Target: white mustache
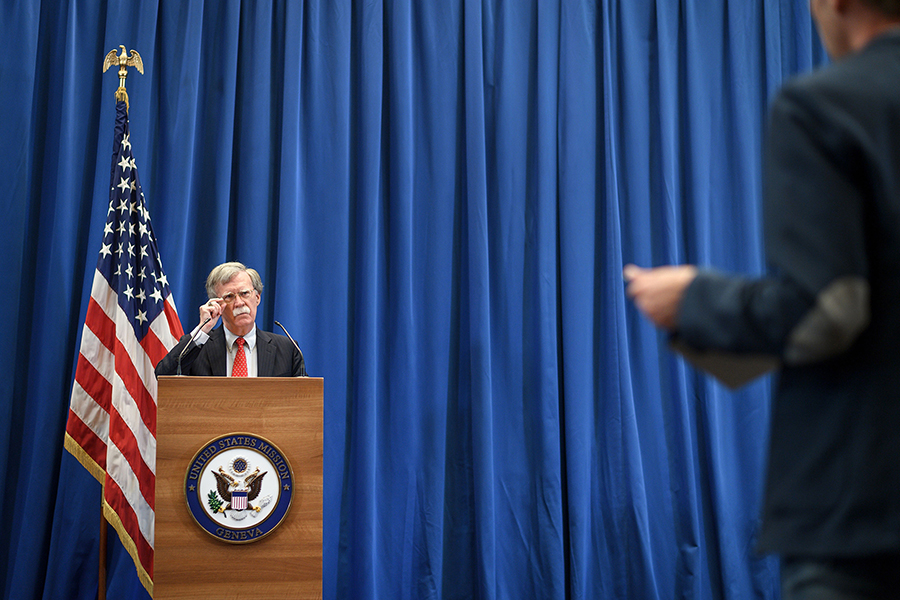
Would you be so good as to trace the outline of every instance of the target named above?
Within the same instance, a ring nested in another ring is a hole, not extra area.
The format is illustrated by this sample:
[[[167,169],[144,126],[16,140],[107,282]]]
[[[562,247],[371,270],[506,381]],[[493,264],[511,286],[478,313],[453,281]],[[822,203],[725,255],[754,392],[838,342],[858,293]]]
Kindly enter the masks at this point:
[[[234,309],[233,314],[235,317],[244,314],[248,314],[251,312],[249,307],[245,306],[241,307],[239,307]]]

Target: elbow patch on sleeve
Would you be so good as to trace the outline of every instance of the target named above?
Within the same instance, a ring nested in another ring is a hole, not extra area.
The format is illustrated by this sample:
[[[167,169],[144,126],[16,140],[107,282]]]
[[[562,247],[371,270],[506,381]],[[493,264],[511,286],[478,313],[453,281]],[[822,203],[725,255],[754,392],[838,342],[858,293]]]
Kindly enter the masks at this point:
[[[829,358],[846,350],[869,324],[871,315],[869,306],[870,292],[868,281],[861,277],[849,276],[836,279],[818,294],[815,305],[800,321],[789,334],[787,344],[784,351],[784,362],[789,365],[802,365],[816,362]]]

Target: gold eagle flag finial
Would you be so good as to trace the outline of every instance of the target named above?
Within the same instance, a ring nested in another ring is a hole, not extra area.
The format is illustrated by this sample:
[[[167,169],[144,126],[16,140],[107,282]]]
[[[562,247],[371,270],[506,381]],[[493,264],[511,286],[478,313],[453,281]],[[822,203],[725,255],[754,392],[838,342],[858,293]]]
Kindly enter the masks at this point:
[[[143,74],[143,63],[139,54],[133,48],[129,56],[126,52],[125,45],[118,45],[121,50],[121,54],[117,54],[115,49],[111,50],[105,57],[103,65],[104,74],[110,66],[119,65],[119,87],[116,92],[116,101],[125,101],[128,108],[128,98],[125,86],[125,82],[127,75],[127,67],[135,67],[140,74]]]

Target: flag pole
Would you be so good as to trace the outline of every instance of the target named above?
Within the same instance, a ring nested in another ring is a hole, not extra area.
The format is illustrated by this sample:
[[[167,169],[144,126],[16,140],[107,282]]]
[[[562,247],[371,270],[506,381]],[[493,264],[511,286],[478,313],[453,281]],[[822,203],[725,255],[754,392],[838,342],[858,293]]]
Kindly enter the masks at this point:
[[[143,75],[143,66],[141,56],[132,48],[130,56],[126,54],[125,45],[120,45],[121,54],[117,55],[115,49],[108,52],[104,59],[102,72],[105,73],[111,66],[118,65],[119,85],[115,95],[116,102],[122,101],[126,102],[126,109],[130,108],[125,83],[127,76],[127,68],[131,66],[135,67]],[[107,566],[107,555],[108,523],[103,510],[104,496],[101,490],[101,518],[99,538],[98,575],[98,600],[106,600]]]
[[[106,600],[106,574],[107,566],[106,562],[107,550],[107,534],[108,524],[102,510],[102,497],[101,500],[101,516],[99,546],[99,568],[98,591],[97,600]]]

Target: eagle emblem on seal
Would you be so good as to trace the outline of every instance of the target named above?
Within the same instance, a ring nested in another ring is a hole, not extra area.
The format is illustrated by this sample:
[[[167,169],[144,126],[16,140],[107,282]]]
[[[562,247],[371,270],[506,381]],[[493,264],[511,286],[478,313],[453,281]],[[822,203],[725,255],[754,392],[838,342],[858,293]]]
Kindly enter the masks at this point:
[[[233,476],[227,472],[220,466],[218,471],[210,471],[215,477],[217,489],[208,494],[208,504],[213,513],[224,513],[230,510],[232,518],[241,519],[247,515],[242,511],[252,511],[258,513],[263,505],[254,506],[253,502],[259,495],[262,488],[262,481],[267,472],[260,473],[259,468],[249,475],[243,478]]]

